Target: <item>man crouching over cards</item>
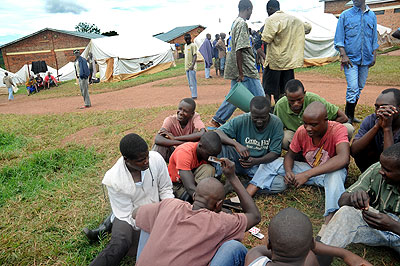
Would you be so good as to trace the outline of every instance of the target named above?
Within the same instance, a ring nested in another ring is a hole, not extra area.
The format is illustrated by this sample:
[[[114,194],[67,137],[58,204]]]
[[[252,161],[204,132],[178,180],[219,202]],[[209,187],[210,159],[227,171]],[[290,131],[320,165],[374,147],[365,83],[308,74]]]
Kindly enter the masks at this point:
[[[138,253],[137,266],[146,265],[160,266],[169,265],[216,265],[220,266],[227,265],[243,265],[247,250],[240,242],[243,238],[246,231],[260,222],[260,213],[257,207],[235,174],[235,164],[226,158],[222,158],[221,166],[224,174],[233,187],[239,198],[244,213],[227,214],[221,211],[225,194],[223,185],[216,179],[212,177],[201,180],[198,184],[193,196],[194,200],[193,204],[176,199],[166,199],[161,202],[140,207],[136,214],[136,224],[144,231],[150,234],[143,249],[143,238],[141,237]]]

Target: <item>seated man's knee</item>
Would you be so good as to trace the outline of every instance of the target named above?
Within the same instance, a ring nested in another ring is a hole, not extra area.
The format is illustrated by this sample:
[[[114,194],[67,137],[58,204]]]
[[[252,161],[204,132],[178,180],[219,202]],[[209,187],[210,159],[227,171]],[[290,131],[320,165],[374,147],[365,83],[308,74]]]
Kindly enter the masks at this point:
[[[204,164],[195,169],[194,174],[195,179],[196,183],[199,183],[202,179],[215,176],[215,169],[212,165],[208,164]]]
[[[346,127],[348,135],[348,140],[350,141],[352,139],[354,132],[354,127],[351,125],[353,124],[347,123],[342,124]]]
[[[288,150],[290,146],[290,142],[291,143],[295,132],[290,130],[284,130],[284,136],[282,142],[282,147],[284,150]]]

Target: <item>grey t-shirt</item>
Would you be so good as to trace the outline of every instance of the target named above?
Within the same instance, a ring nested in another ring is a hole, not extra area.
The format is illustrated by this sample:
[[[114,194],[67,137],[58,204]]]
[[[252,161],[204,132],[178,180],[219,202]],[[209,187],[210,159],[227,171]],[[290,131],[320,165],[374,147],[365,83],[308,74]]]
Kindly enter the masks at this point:
[[[236,51],[241,49],[242,53],[243,61],[242,67],[243,71],[243,75],[250,78],[259,79],[259,75],[255,66],[255,58],[250,42],[249,30],[247,24],[243,18],[237,17],[233,23],[231,31],[231,46],[232,48],[230,52],[228,52],[226,60],[225,73],[224,78],[234,80],[238,78],[239,74],[236,58]]]

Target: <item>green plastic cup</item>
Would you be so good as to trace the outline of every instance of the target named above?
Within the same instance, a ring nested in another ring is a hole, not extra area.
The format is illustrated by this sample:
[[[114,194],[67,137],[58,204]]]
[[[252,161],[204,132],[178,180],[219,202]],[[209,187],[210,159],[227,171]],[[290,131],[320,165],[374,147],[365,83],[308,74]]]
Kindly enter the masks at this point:
[[[250,110],[250,102],[254,95],[244,86],[242,82],[237,82],[228,94],[225,99],[225,100],[234,105],[240,109],[245,112],[249,112]]]

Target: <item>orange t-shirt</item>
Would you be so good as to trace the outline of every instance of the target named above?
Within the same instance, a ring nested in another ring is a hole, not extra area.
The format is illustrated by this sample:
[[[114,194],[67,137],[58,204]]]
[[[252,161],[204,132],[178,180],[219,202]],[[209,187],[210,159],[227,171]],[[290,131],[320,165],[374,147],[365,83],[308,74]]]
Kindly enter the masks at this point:
[[[199,162],[197,156],[196,150],[199,142],[186,142],[186,143],[179,145],[172,154],[169,161],[168,170],[172,182],[179,182],[180,178],[179,174],[179,170],[186,170],[190,171],[198,167],[203,164],[205,164],[208,162],[204,161]]]

